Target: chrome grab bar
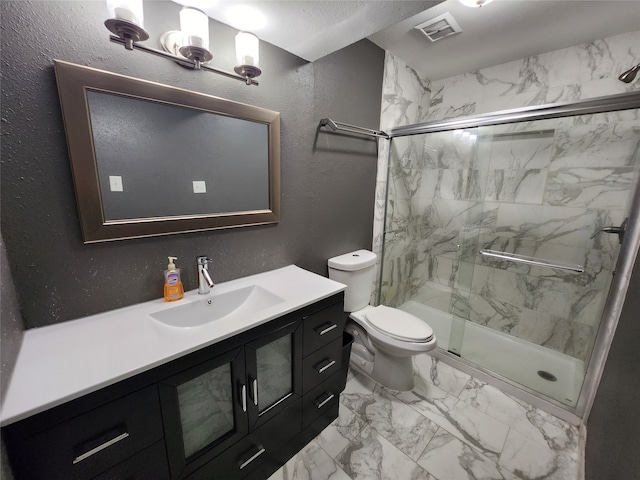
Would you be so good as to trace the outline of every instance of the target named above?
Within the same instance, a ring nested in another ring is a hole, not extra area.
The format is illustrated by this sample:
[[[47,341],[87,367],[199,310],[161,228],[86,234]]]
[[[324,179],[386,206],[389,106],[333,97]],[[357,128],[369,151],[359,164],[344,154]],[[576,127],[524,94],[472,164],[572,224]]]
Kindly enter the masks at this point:
[[[584,273],[584,267],[580,265],[570,265],[555,263],[545,260],[512,253],[496,251],[487,249],[484,249],[479,251],[480,255],[511,261],[515,263],[522,263],[536,266],[540,266],[548,268],[565,270],[578,273]]]

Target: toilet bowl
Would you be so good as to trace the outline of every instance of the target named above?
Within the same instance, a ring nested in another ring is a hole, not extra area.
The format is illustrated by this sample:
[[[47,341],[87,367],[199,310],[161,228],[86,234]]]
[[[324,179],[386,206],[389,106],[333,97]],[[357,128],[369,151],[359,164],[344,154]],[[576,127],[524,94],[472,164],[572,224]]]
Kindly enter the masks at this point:
[[[329,277],[346,285],[344,310],[350,314],[345,330],[354,336],[350,362],[358,370],[368,375],[383,386],[395,390],[406,391],[413,389],[413,370],[412,357],[434,349],[437,343],[435,335],[430,326],[420,319],[406,312],[385,305],[373,306],[369,305],[375,272],[376,254],[366,250],[360,250],[328,259]]]

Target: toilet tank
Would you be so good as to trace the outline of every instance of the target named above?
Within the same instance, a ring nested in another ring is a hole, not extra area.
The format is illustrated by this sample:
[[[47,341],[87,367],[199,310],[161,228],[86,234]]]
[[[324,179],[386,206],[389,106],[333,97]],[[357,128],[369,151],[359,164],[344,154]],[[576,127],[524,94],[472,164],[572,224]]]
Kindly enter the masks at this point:
[[[375,267],[377,255],[371,251],[365,250],[360,250],[337,256],[328,260],[329,278],[348,286],[345,292],[344,308],[345,312],[351,312],[359,310],[363,308],[369,304],[374,283]]]

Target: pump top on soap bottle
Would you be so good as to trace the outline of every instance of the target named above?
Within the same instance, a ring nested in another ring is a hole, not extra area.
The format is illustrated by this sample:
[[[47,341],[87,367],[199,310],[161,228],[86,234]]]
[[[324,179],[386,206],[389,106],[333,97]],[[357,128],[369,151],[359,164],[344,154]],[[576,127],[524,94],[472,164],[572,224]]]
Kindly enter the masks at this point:
[[[174,301],[182,299],[184,296],[184,291],[180,276],[180,270],[175,265],[174,261],[178,258],[170,256],[168,258],[169,262],[167,268],[164,273],[165,278],[164,287],[164,295],[165,301]]]

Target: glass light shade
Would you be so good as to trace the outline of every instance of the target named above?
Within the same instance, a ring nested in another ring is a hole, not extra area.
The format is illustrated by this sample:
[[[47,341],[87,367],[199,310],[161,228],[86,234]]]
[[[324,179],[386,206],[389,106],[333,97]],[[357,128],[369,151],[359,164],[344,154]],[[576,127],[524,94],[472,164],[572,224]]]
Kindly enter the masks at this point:
[[[183,40],[183,46],[192,46],[208,50],[209,46],[209,20],[206,14],[200,10],[190,7],[185,7],[180,12],[180,24]]]
[[[481,7],[492,2],[494,0],[459,0],[459,2],[468,7]]]
[[[236,55],[237,63],[238,65],[259,67],[259,40],[255,35],[245,32],[240,32],[235,36]]]
[[[143,10],[143,4],[142,0],[107,0],[107,7],[110,19],[111,18],[128,21],[134,23],[142,28],[144,27]]]

